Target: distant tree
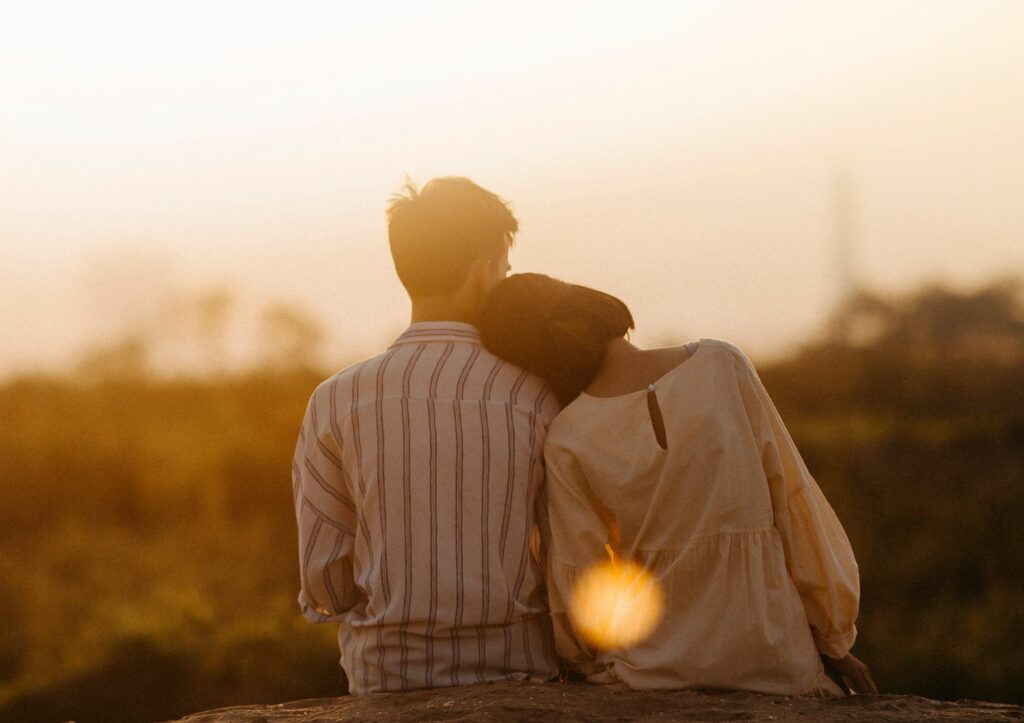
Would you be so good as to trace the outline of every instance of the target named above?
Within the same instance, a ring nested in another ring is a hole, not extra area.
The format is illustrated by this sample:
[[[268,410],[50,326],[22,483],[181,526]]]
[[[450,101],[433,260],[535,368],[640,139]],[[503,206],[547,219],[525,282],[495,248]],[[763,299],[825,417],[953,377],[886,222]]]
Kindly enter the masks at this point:
[[[137,381],[146,377],[151,373],[151,342],[143,333],[136,333],[117,340],[111,343],[99,345],[84,353],[77,364],[77,374],[89,382],[104,381]]]
[[[983,356],[997,363],[1017,363],[1024,357],[1024,279],[1008,276],[973,291],[959,292],[940,284],[931,284],[907,296],[888,300],[877,294],[861,291],[836,310],[826,328],[825,345],[899,351],[921,357],[947,357],[951,354],[973,357]]]
[[[203,348],[207,366],[211,371],[222,371],[225,361],[225,344],[230,314],[234,304],[234,298],[230,291],[222,289],[215,289],[202,294],[195,299],[196,324],[200,342]]]
[[[310,369],[318,367],[322,360],[322,348],[325,337],[325,332],[320,322],[311,314],[303,309],[287,303],[278,303],[266,307],[261,314],[258,338],[259,347],[258,356],[263,366],[274,370],[291,369]]]
[[[175,298],[165,311],[164,318],[156,323],[154,333],[162,343],[163,356],[170,360],[169,367],[194,366],[201,373],[222,373],[226,367],[228,339],[235,302],[234,294],[226,288],[211,288],[198,293]]]
[[[971,291],[960,291],[935,283],[903,296],[888,297],[865,290],[855,294],[837,309],[818,336],[808,343],[791,359],[766,372],[767,377],[778,377],[777,392],[782,399],[806,410],[874,410],[904,414],[964,412],[981,413],[1010,409],[1014,404],[1024,404],[1024,392],[1007,395],[1006,390],[1015,388],[1011,381],[1024,373],[1024,282],[1018,277],[1006,277]]]

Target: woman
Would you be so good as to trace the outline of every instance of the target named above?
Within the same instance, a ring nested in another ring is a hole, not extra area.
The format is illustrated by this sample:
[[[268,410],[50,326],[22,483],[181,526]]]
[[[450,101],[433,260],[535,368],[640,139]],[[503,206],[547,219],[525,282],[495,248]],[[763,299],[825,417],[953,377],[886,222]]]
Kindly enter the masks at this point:
[[[612,296],[535,273],[509,276],[492,292],[480,325],[484,343],[498,355],[546,379],[565,407],[550,426],[545,451],[549,519],[548,587],[558,652],[568,665],[598,684],[620,681],[634,688],[702,688],[741,689],[774,694],[842,694],[823,668],[824,660],[837,680],[846,679],[857,693],[878,693],[866,666],[851,655],[859,600],[858,569],[844,530],[801,458],[748,358],[730,343],[708,338],[676,348],[639,349],[625,338],[634,323],[627,306]],[[573,629],[568,615],[573,583],[585,569],[605,558],[605,544],[646,567],[662,586],[666,612],[652,635],[631,649],[593,650]]]

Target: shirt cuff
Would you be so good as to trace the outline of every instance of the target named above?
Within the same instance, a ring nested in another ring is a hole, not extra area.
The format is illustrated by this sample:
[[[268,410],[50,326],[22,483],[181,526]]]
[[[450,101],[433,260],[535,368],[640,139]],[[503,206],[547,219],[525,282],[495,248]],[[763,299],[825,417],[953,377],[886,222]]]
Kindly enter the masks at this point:
[[[812,629],[813,637],[817,648],[820,653],[834,659],[840,659],[846,656],[852,648],[857,636],[857,629],[854,624],[850,632],[840,635],[829,637],[822,636]]]
[[[304,592],[300,591],[297,600],[299,606],[302,614],[308,622],[317,624],[327,622],[339,622],[339,616],[332,616],[326,611],[321,610],[309,602]]]

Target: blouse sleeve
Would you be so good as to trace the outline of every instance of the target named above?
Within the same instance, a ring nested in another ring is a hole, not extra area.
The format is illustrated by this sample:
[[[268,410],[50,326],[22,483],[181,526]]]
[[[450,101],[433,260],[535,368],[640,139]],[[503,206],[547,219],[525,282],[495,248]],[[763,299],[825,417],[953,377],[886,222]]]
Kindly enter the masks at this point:
[[[745,357],[738,372],[745,381],[744,398],[762,454],[762,462],[771,493],[775,525],[782,539],[788,570],[802,601],[818,651],[833,658],[843,658],[853,646],[857,633],[855,622],[858,614],[860,590],[858,567],[849,541],[839,520],[803,461],[778,412],[750,362]]]
[[[593,564],[608,558],[605,548],[612,536],[606,521],[606,513],[594,506],[600,504],[592,494],[582,473],[574,461],[555,451],[549,446],[545,452],[548,511],[546,531],[550,539],[547,544],[547,585],[557,653],[559,657],[584,674],[589,675],[595,673],[594,652],[579,637],[572,627],[569,616],[573,586],[583,572]]]

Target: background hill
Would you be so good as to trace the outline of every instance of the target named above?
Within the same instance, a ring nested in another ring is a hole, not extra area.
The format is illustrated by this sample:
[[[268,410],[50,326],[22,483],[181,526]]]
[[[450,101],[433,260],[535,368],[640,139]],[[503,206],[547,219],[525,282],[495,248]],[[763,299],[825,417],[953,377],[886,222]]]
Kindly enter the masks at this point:
[[[295,535],[288,470],[299,423],[310,391],[331,371],[312,367],[300,354],[269,355],[265,367],[244,372],[173,378],[148,371],[145,340],[113,344],[68,377],[21,377],[0,387],[0,717],[9,720],[108,720],[113,710],[124,720],[167,719],[207,708],[331,696],[341,693],[333,628],[309,626],[298,616]],[[759,364],[760,373],[815,476],[846,527],[861,567],[863,599],[858,650],[885,692],[1024,703],[1024,578],[1019,561],[1024,539],[1024,305],[1021,282],[1007,279],[968,293],[933,285],[897,299],[862,293],[840,308],[820,334],[790,358]]]

